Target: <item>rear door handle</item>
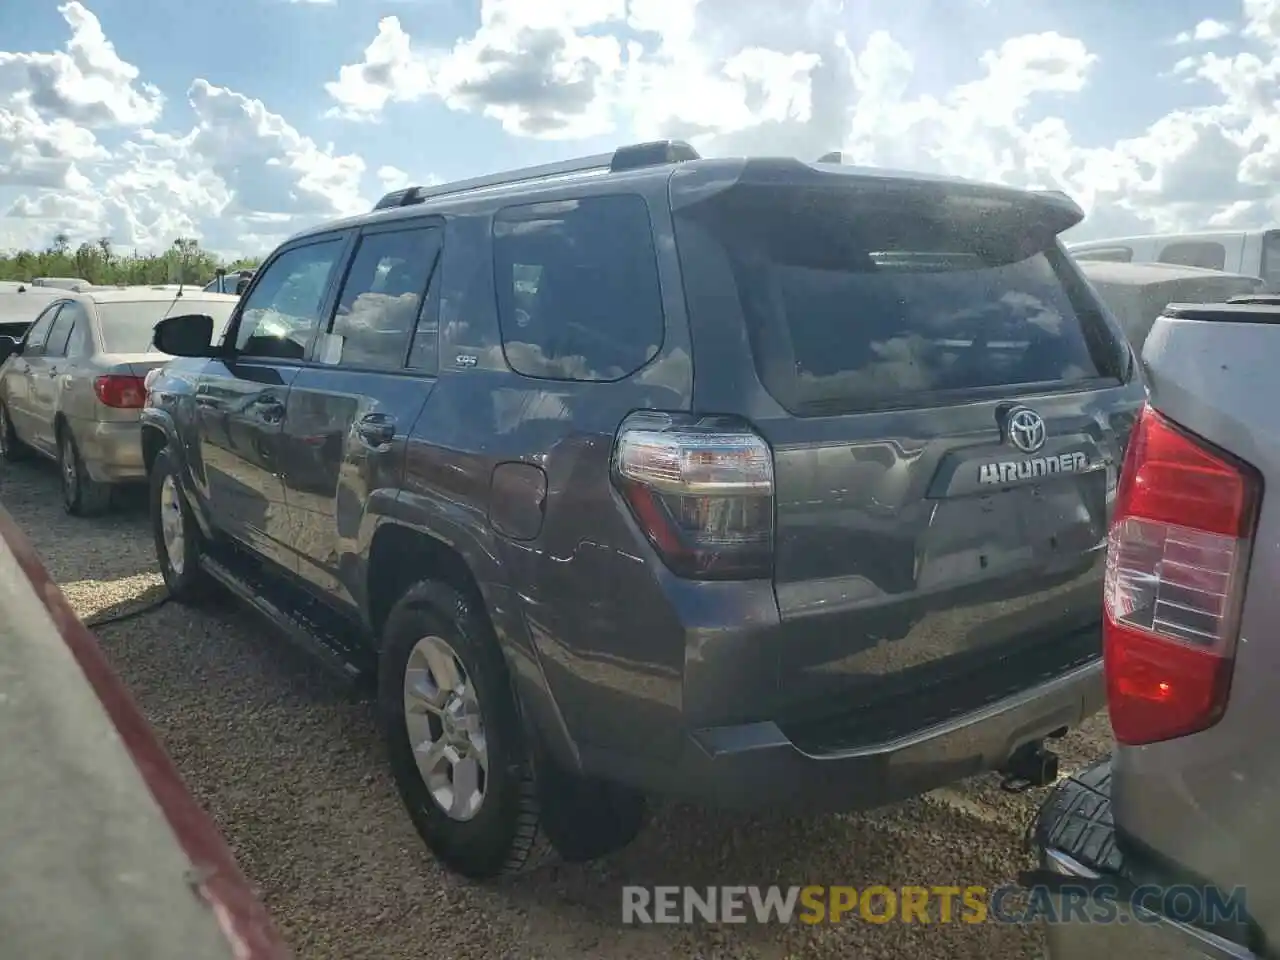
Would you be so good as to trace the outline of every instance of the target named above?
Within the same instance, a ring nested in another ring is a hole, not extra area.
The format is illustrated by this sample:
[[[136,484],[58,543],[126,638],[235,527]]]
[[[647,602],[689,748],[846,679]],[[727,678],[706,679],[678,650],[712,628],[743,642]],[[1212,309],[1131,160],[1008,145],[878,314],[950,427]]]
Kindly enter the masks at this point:
[[[370,413],[361,418],[356,425],[357,435],[365,442],[371,446],[376,447],[386,446],[394,440],[396,432],[395,420],[386,414]]]

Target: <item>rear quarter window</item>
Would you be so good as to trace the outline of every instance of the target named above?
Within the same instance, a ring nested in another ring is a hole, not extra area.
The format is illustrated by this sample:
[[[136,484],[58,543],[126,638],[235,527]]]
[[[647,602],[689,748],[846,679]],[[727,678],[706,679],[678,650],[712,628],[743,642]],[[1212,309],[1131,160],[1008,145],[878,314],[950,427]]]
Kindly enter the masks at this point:
[[[656,356],[662,345],[665,326],[651,223],[645,199],[637,195],[618,195],[504,208],[495,217],[493,232],[495,283],[503,348],[508,365],[521,375],[549,379],[595,381],[617,380],[636,372]]]

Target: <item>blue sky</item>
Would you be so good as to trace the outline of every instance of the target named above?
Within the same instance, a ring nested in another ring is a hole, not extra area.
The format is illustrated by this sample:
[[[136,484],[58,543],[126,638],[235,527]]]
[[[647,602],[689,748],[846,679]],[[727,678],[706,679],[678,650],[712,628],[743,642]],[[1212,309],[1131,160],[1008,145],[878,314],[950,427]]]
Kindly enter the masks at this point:
[[[630,139],[689,134],[704,152],[801,152],[844,147],[861,160],[1069,190],[1091,211],[1090,230],[1100,232],[1268,222],[1274,102],[1247,93],[1271,88],[1279,49],[1268,19],[1273,0],[1167,0],[1160,4],[1119,4],[1105,0],[904,0],[891,4],[845,0],[444,0],[230,0],[218,5],[190,1],[90,0],[0,8],[0,248],[43,243],[58,229],[152,248],[191,233],[224,252],[258,252],[307,223],[360,208],[403,179],[454,178],[599,150]],[[1240,188],[1171,195],[1180,164]],[[343,84],[340,70],[381,63],[370,84]],[[1175,36],[1206,22],[1201,41],[1176,43]],[[370,48],[381,28],[396,50]],[[39,97],[40,81],[57,95]]]

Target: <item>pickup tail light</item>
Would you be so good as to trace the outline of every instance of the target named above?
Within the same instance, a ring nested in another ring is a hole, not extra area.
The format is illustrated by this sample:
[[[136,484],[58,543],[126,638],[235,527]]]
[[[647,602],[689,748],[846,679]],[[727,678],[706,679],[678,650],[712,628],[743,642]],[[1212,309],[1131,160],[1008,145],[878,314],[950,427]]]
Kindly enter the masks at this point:
[[[613,457],[613,480],[640,528],[664,562],[677,575],[692,579],[755,579],[772,577],[774,538],[774,469],[772,453],[766,442],[746,424],[717,417],[687,418],[674,415],[642,413],[629,416],[618,431]]]
[[[1134,428],[1122,468],[1107,552],[1104,598],[1104,659],[1109,711],[1115,738],[1122,744],[1139,745],[1177,738],[1212,727],[1225,713],[1233,670],[1243,586],[1261,492],[1261,481],[1255,470],[1211,446],[1145,405]]]
[[[140,409],[145,405],[146,388],[142,379],[136,376],[120,375],[104,375],[96,378],[94,382],[94,391],[99,401],[107,407],[122,409]]]

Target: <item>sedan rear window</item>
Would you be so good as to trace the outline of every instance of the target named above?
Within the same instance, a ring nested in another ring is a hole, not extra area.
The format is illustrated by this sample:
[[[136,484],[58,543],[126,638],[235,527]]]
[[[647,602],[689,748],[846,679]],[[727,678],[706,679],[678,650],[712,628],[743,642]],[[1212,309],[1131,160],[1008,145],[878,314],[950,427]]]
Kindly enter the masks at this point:
[[[721,209],[696,211],[696,229],[710,235],[726,254],[763,383],[792,412],[843,412],[941,403],[962,396],[1089,384],[1118,377],[1124,366],[1117,329],[1104,318],[1096,299],[1059,247],[1052,231],[1036,226],[1034,209],[996,216],[980,208],[946,207],[931,196],[926,202],[885,204],[836,194],[821,198],[774,186],[766,196],[761,188],[709,202]]]
[[[0,323],[25,323],[30,324],[49,304],[55,297],[39,293],[33,294],[12,294],[0,292]]]
[[[1093,283],[1099,294],[1118,319],[1125,333],[1136,348],[1140,351],[1155,321],[1169,303],[1221,303],[1234,297],[1257,292],[1258,284],[1252,277],[1226,277],[1190,278],[1142,286],[1103,282]]]
[[[116,354],[155,353],[152,343],[155,325],[166,317],[187,314],[202,314],[211,316],[214,321],[214,337],[215,343],[225,329],[236,303],[231,301],[213,300],[198,300],[185,298],[173,301],[167,300],[105,303],[96,305],[105,353]]]

